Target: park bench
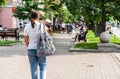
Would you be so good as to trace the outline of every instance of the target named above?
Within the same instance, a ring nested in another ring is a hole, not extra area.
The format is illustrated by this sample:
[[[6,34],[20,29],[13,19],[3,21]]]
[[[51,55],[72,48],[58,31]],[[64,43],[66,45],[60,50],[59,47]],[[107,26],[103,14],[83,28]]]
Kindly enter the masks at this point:
[[[5,28],[7,29],[0,30],[0,35],[3,40],[9,37],[15,37],[15,40],[18,41],[19,41],[19,35],[18,28]]]

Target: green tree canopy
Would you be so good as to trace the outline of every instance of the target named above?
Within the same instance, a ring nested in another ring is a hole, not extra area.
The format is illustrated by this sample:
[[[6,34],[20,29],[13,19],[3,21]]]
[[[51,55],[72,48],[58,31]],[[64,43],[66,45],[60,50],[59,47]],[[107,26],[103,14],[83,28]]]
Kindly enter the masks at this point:
[[[17,6],[16,8],[16,12],[15,10],[14,16],[20,19],[24,20],[25,19],[29,19],[30,17],[30,13],[31,15],[32,10],[39,10],[44,11],[44,9],[39,7],[39,5],[43,5],[43,2],[39,2],[38,0],[24,0],[25,2],[24,6]]]
[[[68,0],[66,3],[66,5],[69,11],[74,15],[78,15],[78,20],[82,18],[82,20],[83,20],[88,24],[93,24],[94,21],[98,23],[96,24],[101,24],[101,26],[102,26],[104,30],[103,31],[105,30],[105,26],[104,26],[106,21],[109,21],[111,17],[115,18],[113,19],[116,20],[120,21],[120,4],[119,0],[113,0],[115,1],[111,0]]]
[[[8,0],[0,0],[0,7],[6,5],[6,4]]]

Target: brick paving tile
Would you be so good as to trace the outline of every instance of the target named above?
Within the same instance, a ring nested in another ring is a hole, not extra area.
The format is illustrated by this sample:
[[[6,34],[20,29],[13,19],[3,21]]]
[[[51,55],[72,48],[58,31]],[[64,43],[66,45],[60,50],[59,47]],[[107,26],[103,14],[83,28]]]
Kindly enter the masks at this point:
[[[113,54],[109,53],[81,53],[83,54],[75,55],[60,55],[59,57],[59,55],[48,57],[48,74],[47,78],[50,79],[120,79],[120,66],[117,64],[115,59],[111,56]]]
[[[52,56],[47,57],[47,79],[120,79],[120,63],[115,56],[115,54],[113,53],[97,53],[99,52],[93,53],[85,52],[81,53],[77,52],[68,52],[68,50],[71,44],[69,43],[70,41],[68,37],[67,40],[63,37],[64,38],[55,38],[55,42],[57,50],[56,54]],[[21,45],[22,44],[18,45],[5,47],[4,46],[0,47],[0,79],[31,79],[30,75],[30,71],[29,67],[28,58],[26,53],[26,49],[25,45]],[[67,34],[64,36],[67,37]],[[61,34],[60,36],[62,36]]]

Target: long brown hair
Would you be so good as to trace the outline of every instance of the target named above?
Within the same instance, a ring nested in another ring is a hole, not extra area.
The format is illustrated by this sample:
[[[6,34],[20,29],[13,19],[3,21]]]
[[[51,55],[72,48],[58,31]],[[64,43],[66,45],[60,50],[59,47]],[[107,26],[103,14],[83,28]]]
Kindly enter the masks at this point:
[[[31,16],[31,24],[32,28],[34,28],[35,20],[39,19],[39,12],[35,11],[32,11]]]

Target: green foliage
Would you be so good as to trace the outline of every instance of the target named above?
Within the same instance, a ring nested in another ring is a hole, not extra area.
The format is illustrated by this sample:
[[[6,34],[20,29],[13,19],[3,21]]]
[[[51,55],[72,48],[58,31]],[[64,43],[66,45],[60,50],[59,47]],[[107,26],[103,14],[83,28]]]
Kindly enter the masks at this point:
[[[78,15],[78,20],[83,20],[88,24],[90,25],[93,24],[94,21],[98,24],[104,23],[102,21],[103,16],[102,18],[103,14],[101,13],[103,12],[102,9],[103,8],[102,4],[104,4],[105,12],[105,17],[108,22],[112,16],[114,19],[115,20],[116,20],[120,21],[120,1],[118,0],[113,0],[115,1],[111,0],[101,0],[103,1],[99,0],[67,0],[66,3],[66,5],[68,9],[70,12],[71,13],[75,16]]]
[[[70,17],[72,17],[72,16],[68,10],[63,8],[64,9],[59,10],[59,16],[61,21],[64,22],[72,22],[70,21]]]
[[[97,49],[97,43],[99,43],[100,42],[99,37],[95,37],[94,33],[90,30],[89,30],[86,37],[88,42],[81,42],[76,44],[75,48],[86,49]],[[120,38],[117,37],[113,35],[111,35],[110,43],[111,43],[119,44],[120,46]]]
[[[9,45],[15,44],[20,42],[16,41],[13,41],[7,40],[9,41],[0,41],[0,46]]]
[[[111,39],[110,42],[112,43],[119,44],[120,46],[120,38],[116,37],[115,35],[111,35]]]
[[[76,44],[75,48],[86,49],[97,49],[97,43],[82,43],[84,42]]]
[[[88,41],[88,42],[92,43],[96,43],[100,42],[99,37],[97,37],[95,36],[93,31],[91,30],[89,30],[87,34],[86,38]]]
[[[56,3],[55,0],[45,0],[45,7],[44,7],[46,11],[46,15],[49,19],[50,16],[54,17],[58,16],[59,13],[58,12],[60,8],[61,8],[60,3]]]
[[[71,21],[76,19],[73,19],[73,15],[71,15],[71,14],[68,10],[64,8],[64,4],[66,0],[63,0],[60,2],[59,3],[54,0],[44,0],[44,2],[40,2],[37,0],[24,0],[25,2],[24,6],[19,6],[17,7],[15,12],[14,15],[16,17],[20,19],[24,19],[22,20],[27,19],[31,18],[30,17],[30,16],[32,9],[41,11],[45,12],[45,16],[43,16],[41,17],[45,19],[46,18],[56,18],[60,17],[60,20],[64,22],[73,22]],[[44,4],[44,8],[40,8],[37,6],[42,5]]]
[[[44,7],[46,11],[45,14],[46,17],[53,20],[53,32],[55,29],[55,23],[57,18],[59,21],[60,22],[72,22],[73,16],[67,9],[68,8],[65,8],[64,2],[65,4],[66,0],[61,0],[60,2],[56,2],[56,0],[44,0],[45,5],[44,3],[45,6]]]
[[[89,30],[87,34],[86,38],[88,42],[81,42],[76,44],[75,48],[86,49],[97,49],[97,44],[99,41],[99,37],[95,37],[94,33],[90,30]]]
[[[67,0],[66,3],[67,8],[73,16],[74,17],[77,18],[77,21],[80,17],[81,19],[81,12],[80,14],[81,4],[79,0]],[[76,16],[77,16],[78,17],[76,17]]]
[[[8,0],[0,0],[0,7],[3,6],[5,6]]]
[[[65,0],[63,0],[59,3],[54,0],[47,0],[43,1],[45,2],[44,6],[45,5],[44,7],[46,11],[46,15],[49,19],[52,15],[52,17],[56,17],[60,15],[62,14],[60,13],[64,14],[65,13],[64,9],[65,10],[63,6],[65,6],[63,4]],[[61,12],[64,11],[63,13]]]
[[[17,7],[15,12],[13,16],[17,17],[18,18],[24,20],[25,19],[29,19],[31,14],[32,10],[36,10],[43,11],[45,10],[43,8],[39,8],[39,5],[43,5],[43,2],[38,2],[37,0],[31,1],[33,0],[25,0],[25,2],[24,6],[19,6]]]

